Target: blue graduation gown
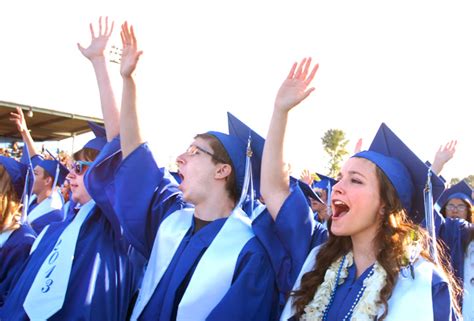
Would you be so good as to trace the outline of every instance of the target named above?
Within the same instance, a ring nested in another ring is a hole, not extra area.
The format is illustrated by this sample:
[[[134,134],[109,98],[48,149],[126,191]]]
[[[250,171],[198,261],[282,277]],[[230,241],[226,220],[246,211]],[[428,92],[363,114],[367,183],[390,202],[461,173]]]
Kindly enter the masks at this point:
[[[114,208],[126,235],[134,247],[149,259],[157,230],[164,219],[177,210],[188,206],[183,200],[175,182],[169,179],[165,170],[158,167],[147,145],[143,144],[130,154],[120,165],[115,178],[115,201]],[[254,236],[245,244],[238,257],[230,288],[223,298],[214,308],[206,319],[211,320],[268,320],[275,319],[278,296],[270,263],[266,252]],[[174,320],[183,294],[201,257],[227,219],[219,219],[210,223],[193,235],[194,223],[184,237],[150,300],[140,316],[139,320]],[[91,168],[95,172],[111,170],[114,157],[109,157],[104,164]]]
[[[107,320],[114,321],[126,319],[129,305],[132,298],[138,287],[135,283],[138,279],[137,274],[141,274],[143,270],[140,260],[130,261],[129,257],[137,257],[126,238],[120,232],[120,227],[116,225],[116,220],[111,222],[110,217],[116,217],[113,213],[104,213],[109,205],[102,197],[96,197],[95,193],[99,188],[95,187],[96,180],[85,177],[88,192],[96,202],[96,206],[82,225],[79,234],[64,304],[61,310],[48,320]],[[74,217],[71,206],[65,222],[51,223],[35,251],[31,254],[24,267],[23,272],[17,281],[0,313],[0,320],[28,320],[23,307],[23,303],[37,273],[46,258],[50,253],[60,235]],[[112,178],[104,179],[104,186],[110,186]],[[103,195],[108,195],[106,191],[101,190]],[[115,147],[120,144],[115,141]]]
[[[4,245],[0,249],[0,307],[3,305],[14,279],[16,278],[24,263],[27,259],[32,245],[36,237],[36,233],[26,224],[21,226],[12,233]]]
[[[105,217],[99,208],[96,208],[83,224],[81,228],[76,246],[74,260],[63,307],[50,320],[125,320],[128,305],[134,291],[133,276],[133,268],[128,259],[129,245],[124,239],[114,233]],[[29,258],[20,277],[17,281],[0,313],[0,319],[5,320],[28,320],[23,307],[23,302],[38,271],[62,232],[71,221],[70,219],[64,222],[51,224],[35,250]]]
[[[464,275],[464,260],[466,248],[472,237],[472,234],[474,230],[474,225],[462,219],[445,218],[439,212],[435,210],[435,223],[436,235],[445,243],[450,260],[451,266],[456,277],[462,281],[460,283],[462,287]]]
[[[284,202],[278,214],[276,221],[274,221],[267,209],[254,220],[252,226],[255,234],[264,246],[270,257],[280,292],[280,302],[282,308],[294,284],[302,266],[305,261],[308,254],[312,248],[325,242],[328,237],[328,231],[322,224],[314,220],[313,214],[309,207],[305,196],[297,183],[290,185],[290,194]]]
[[[56,222],[60,222],[64,220],[64,214],[62,210],[60,209],[52,209],[52,210],[42,215],[36,219],[32,222],[30,224],[34,231],[39,235],[45,226],[46,226],[51,223]],[[38,206],[37,200],[35,199],[32,203],[28,209],[28,216],[32,211],[32,210]]]

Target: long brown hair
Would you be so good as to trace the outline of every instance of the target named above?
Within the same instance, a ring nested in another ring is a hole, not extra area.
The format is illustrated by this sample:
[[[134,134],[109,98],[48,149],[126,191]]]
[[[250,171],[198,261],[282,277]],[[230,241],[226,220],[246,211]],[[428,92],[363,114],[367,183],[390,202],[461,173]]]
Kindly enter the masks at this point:
[[[384,312],[379,320],[384,320],[388,313],[388,302],[398,279],[401,268],[406,265],[406,245],[412,239],[420,240],[422,248],[421,256],[432,262],[428,252],[429,246],[429,237],[427,233],[408,218],[393,186],[382,171],[376,166],[376,175],[379,182],[381,200],[385,207],[385,214],[378,229],[374,242],[378,251],[376,255],[377,260],[387,273],[386,282],[380,293],[380,301],[375,303],[384,305]],[[293,292],[297,320],[304,314],[304,309],[312,300],[318,288],[323,282],[326,271],[332,263],[352,249],[352,242],[350,236],[336,236],[330,232],[331,218],[329,224],[329,239],[321,248],[317,256],[316,263],[313,270],[303,275],[300,288]],[[450,274],[444,273],[452,287],[452,303],[458,314],[460,310],[456,299],[460,292],[459,287]],[[445,272],[446,257],[439,246],[440,268]]]
[[[18,196],[12,184],[10,176],[6,170],[3,165],[0,165],[0,232],[19,228],[20,224],[19,224],[21,216],[21,204]]]

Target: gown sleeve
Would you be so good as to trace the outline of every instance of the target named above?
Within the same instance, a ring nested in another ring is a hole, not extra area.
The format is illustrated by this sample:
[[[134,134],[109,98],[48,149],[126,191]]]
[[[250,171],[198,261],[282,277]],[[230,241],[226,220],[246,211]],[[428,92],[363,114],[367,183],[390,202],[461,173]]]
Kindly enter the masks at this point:
[[[434,269],[432,279],[432,300],[434,321],[454,321],[458,320],[454,312],[454,308],[452,304],[451,305],[452,300],[447,281],[444,280]]]
[[[308,254],[312,248],[327,239],[327,230],[319,223],[315,222],[313,214],[308,205],[305,196],[297,184],[293,184],[290,189],[290,194],[282,205],[275,222],[266,210],[254,220],[253,225],[254,232],[267,251],[277,278],[277,282],[279,290],[286,295],[290,292],[302,266],[305,261]]]
[[[123,160],[119,148],[120,144],[118,139],[114,139],[111,143],[107,144],[98,159],[94,163],[89,180],[91,182],[90,177],[95,180],[88,190],[98,205],[105,208],[108,212],[113,214],[112,220],[116,222],[117,227],[122,228],[125,236],[129,241],[145,258],[149,258],[157,230],[163,219],[173,212],[185,206],[176,182],[167,170],[158,167],[151,151],[146,143],[139,146],[127,157]],[[95,187],[95,192],[91,192]]]

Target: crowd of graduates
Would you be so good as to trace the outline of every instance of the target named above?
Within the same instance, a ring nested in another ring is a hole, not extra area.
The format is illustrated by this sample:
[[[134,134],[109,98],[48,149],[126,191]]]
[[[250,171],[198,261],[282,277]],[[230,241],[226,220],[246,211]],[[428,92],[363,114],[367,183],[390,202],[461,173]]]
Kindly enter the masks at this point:
[[[136,96],[139,92],[133,77],[141,56],[134,29],[125,21],[121,26],[122,50],[120,72],[123,83],[121,102],[116,103],[104,53],[115,25],[106,18],[100,18],[97,27],[90,23],[91,43],[85,47],[78,44],[79,51],[92,64],[99,90],[104,126],[89,123],[96,136],[72,155],[45,155],[37,151],[21,109],[11,113],[10,121],[15,123],[25,145],[21,157],[0,156],[0,320],[220,320],[401,320],[474,320],[474,265],[473,190],[464,180],[448,189],[441,175],[442,168],[455,154],[456,143],[452,141],[438,149],[432,164],[420,160],[385,123],[381,125],[369,147],[357,150],[343,165],[336,178],[304,170],[298,178],[292,176],[284,156],[284,141],[291,110],[315,91],[311,84],[319,68],[308,57],[292,65],[276,96],[267,136],[263,138],[232,114],[228,113],[229,133],[212,131],[197,134],[176,160],[178,171],[173,173],[159,165],[142,134]]]

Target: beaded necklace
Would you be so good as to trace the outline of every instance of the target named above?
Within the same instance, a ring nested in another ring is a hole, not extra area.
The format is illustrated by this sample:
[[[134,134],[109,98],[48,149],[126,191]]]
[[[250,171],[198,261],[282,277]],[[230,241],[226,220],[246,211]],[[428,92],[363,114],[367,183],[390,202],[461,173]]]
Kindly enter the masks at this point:
[[[327,321],[329,310],[333,302],[339,281],[341,273],[342,268],[346,258],[346,254],[344,256],[339,266],[339,267],[334,286],[332,290],[329,302],[324,311],[322,321]],[[363,294],[364,293],[367,286],[366,287],[365,281],[363,285],[357,295],[350,309],[347,313],[343,319],[343,321],[347,320],[351,320],[350,319],[353,313],[355,307],[358,303]],[[370,278],[374,273],[374,269],[375,265],[373,265],[371,269],[366,278]]]
[[[351,320],[350,319],[353,313],[354,309],[359,302],[361,298],[367,287],[366,283],[364,281],[363,285],[359,291],[350,309],[343,319],[343,321],[347,320]],[[374,270],[375,266],[374,264],[371,269],[366,278],[368,279],[374,274],[375,268]],[[334,293],[335,291],[337,289],[334,289]]]
[[[336,278],[336,279],[330,298],[330,300],[324,311],[322,321],[327,321],[329,308],[332,304],[334,299],[335,293],[337,288],[341,273],[342,268],[344,263],[346,259],[346,255],[344,255],[342,260],[339,266],[338,271]]]
[[[308,321],[328,321],[328,317],[329,309],[333,303],[338,284],[343,283],[348,274],[348,267],[353,264],[353,257],[351,251],[338,260],[334,262],[326,272],[325,278],[323,282],[317,290],[313,299],[305,308],[305,313],[302,315],[301,320]],[[350,320],[353,316],[358,320],[372,320],[376,317],[378,310],[378,306],[376,303],[380,298],[380,291],[385,284],[386,278],[386,272],[378,262],[375,262],[364,281],[362,287],[359,291],[350,309],[345,315],[343,320]]]

